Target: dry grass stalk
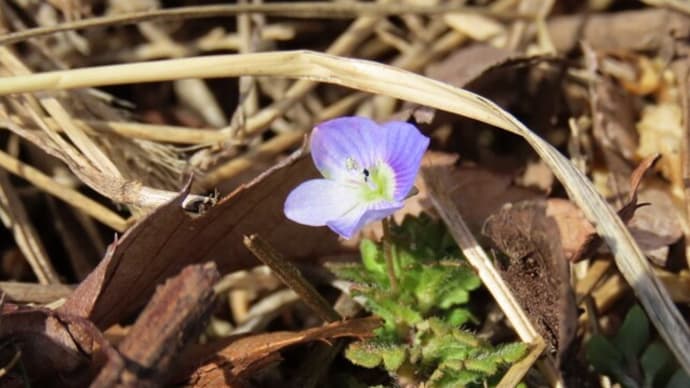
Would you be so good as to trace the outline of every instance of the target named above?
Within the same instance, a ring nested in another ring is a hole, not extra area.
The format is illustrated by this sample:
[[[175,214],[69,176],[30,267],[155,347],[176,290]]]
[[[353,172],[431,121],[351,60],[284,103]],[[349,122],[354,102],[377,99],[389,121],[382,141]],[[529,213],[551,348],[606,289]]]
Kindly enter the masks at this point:
[[[43,96],[38,98],[42,106],[64,131],[70,140],[75,144],[77,148],[86,158],[86,160],[80,160],[79,154],[55,132],[48,126],[46,126],[46,132],[59,146],[65,150],[69,150],[73,158],[80,163],[90,163],[94,166],[101,172],[114,177],[114,178],[121,177],[119,170],[102,150],[77,126],[72,121],[72,119],[66,108],[56,98],[49,96]],[[5,47],[0,47],[0,62],[15,75],[27,75],[32,73],[10,50]]]
[[[41,284],[5,281],[4,281],[0,283],[0,287],[10,301],[21,303],[30,303],[45,304],[53,302],[61,298],[67,297],[73,290],[72,286],[60,284]]]
[[[282,133],[271,139],[261,144],[242,155],[235,157],[227,162],[215,167],[203,175],[201,186],[210,189],[216,186],[220,183],[238,175],[252,166],[258,160],[279,154],[297,145],[311,128],[311,126],[305,126],[299,130]],[[336,117],[349,111],[352,107],[363,99],[364,94],[356,93],[340,99],[331,106],[323,108],[314,121],[317,122]]]
[[[7,173],[3,170],[0,174],[0,218],[7,228],[11,230],[18,247],[26,258],[40,284],[60,284],[59,276],[53,266],[49,256],[37,232],[29,218],[23,203],[10,181]]]
[[[139,23],[144,21],[204,18],[236,15],[244,13],[260,13],[264,15],[272,15],[287,16],[298,18],[328,17],[333,18],[351,18],[363,15],[375,15],[379,16],[407,14],[419,14],[423,15],[442,14],[454,12],[473,13],[486,15],[501,19],[532,19],[534,15],[514,13],[505,11],[496,12],[480,7],[469,7],[457,4],[427,5],[415,5],[392,2],[366,3],[357,2],[343,3],[301,2],[286,3],[219,5],[195,6],[136,12],[111,16],[98,17],[63,23],[56,26],[34,28],[5,35],[0,40],[0,45],[20,42],[28,39],[67,31],[104,26]]]
[[[184,144],[207,145],[220,143],[229,140],[230,136],[230,131],[198,128],[193,128],[177,126],[118,121],[90,120],[72,119],[73,123],[77,125],[81,130],[90,135],[96,136],[98,132],[110,132],[133,139],[137,139],[169,143]],[[28,129],[32,129],[31,124],[24,117],[13,114],[8,117],[11,121]],[[62,129],[54,119],[47,117],[42,117],[46,124],[53,130],[57,132],[62,132]]]
[[[7,171],[26,180],[36,187],[58,198],[98,220],[108,226],[117,231],[122,232],[128,227],[130,223],[106,207],[88,197],[69,187],[58,184],[50,177],[38,170],[18,160],[5,152],[0,151],[0,166]],[[0,125],[7,126],[7,124],[0,124]]]

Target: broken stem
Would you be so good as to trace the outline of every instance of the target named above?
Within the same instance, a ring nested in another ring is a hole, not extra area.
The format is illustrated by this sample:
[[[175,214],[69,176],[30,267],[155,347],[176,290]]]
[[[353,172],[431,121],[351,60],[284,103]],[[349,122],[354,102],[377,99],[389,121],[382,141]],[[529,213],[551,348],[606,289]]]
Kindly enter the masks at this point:
[[[281,255],[265,240],[256,234],[244,237],[244,244],[262,263],[266,265],[274,272],[277,277],[291,289],[323,320],[327,322],[332,322],[341,320],[340,316],[315,288],[308,282],[303,277],[298,269]]]

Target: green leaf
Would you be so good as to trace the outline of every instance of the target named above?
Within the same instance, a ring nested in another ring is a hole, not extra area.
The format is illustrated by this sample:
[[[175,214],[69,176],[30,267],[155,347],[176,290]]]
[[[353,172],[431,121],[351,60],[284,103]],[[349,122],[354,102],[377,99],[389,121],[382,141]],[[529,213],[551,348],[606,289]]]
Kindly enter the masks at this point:
[[[456,308],[449,311],[446,315],[445,320],[449,325],[457,327],[461,326],[468,322],[468,321],[477,322],[476,318],[468,309],[464,308]]]
[[[611,374],[615,371],[622,371],[623,356],[621,352],[604,336],[596,334],[591,337],[586,346],[586,355],[589,362],[598,372],[606,374]]]
[[[481,372],[486,375],[491,375],[496,373],[498,367],[496,362],[490,359],[470,359],[465,361],[465,367],[470,370],[475,371]]]
[[[386,274],[386,269],[382,250],[379,245],[370,240],[363,239],[360,244],[360,253],[364,267],[368,272],[384,275]]]
[[[366,368],[373,368],[377,366],[381,363],[382,357],[377,351],[373,351],[369,343],[364,341],[358,341],[350,344],[345,352],[345,357],[356,365],[362,366]]]
[[[638,383],[626,373],[624,357],[621,351],[616,348],[611,341],[601,335],[593,335],[590,339],[586,346],[586,352],[587,358],[592,366],[600,373],[609,375],[626,388],[633,388],[640,387]]]
[[[438,301],[437,306],[443,309],[447,309],[453,306],[466,303],[469,301],[469,293],[466,289],[456,288],[444,294]]]
[[[643,310],[639,305],[634,305],[628,312],[622,325],[613,340],[617,348],[622,351],[623,355],[629,364],[634,364],[640,354],[647,345],[649,341],[650,332],[649,321]]]
[[[419,304],[418,309],[419,307],[420,312],[425,313],[430,309],[438,304],[437,300],[439,289],[446,276],[442,269],[437,266],[423,266],[421,269],[421,275],[414,293]]]
[[[351,281],[360,285],[369,284],[373,284],[377,282],[376,277],[365,269],[361,264],[345,263],[329,263],[327,265],[328,269],[340,279]]]
[[[482,380],[484,376],[481,372],[464,369],[458,366],[452,367],[449,365],[443,365],[434,371],[429,380],[428,385],[431,388],[447,388],[464,387],[470,384],[478,382]]]
[[[657,341],[655,341],[647,347],[640,358],[640,362],[644,375],[644,386],[650,388],[654,386],[654,381],[660,371],[666,366],[673,361],[672,355],[665,345]]]
[[[454,329],[453,332],[453,336],[455,340],[467,346],[473,347],[477,348],[483,345],[481,340],[473,334],[469,332],[459,329]]]
[[[527,344],[520,342],[511,343],[500,345],[496,352],[500,355],[501,360],[506,363],[512,363],[516,362],[520,360],[526,355],[527,351]]]
[[[682,369],[678,369],[673,375],[667,384],[665,388],[685,388],[690,387],[690,376]]]
[[[397,371],[400,367],[405,361],[407,357],[407,351],[406,346],[393,346],[388,349],[383,350],[381,353],[383,361],[384,366],[387,370],[392,372]]]

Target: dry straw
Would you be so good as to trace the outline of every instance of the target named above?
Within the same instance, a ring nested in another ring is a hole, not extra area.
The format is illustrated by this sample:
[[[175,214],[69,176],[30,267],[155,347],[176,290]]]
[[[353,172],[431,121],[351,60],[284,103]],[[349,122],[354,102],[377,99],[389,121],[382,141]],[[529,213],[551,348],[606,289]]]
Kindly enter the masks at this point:
[[[527,141],[549,166],[566,189],[570,197],[581,209],[610,247],[619,269],[645,308],[650,318],[685,370],[690,371],[690,331],[662,284],[654,274],[642,252],[616,213],[594,189],[589,180],[552,146],[531,131],[511,115],[492,102],[473,93],[404,70],[373,62],[339,57],[307,51],[291,51],[202,57],[88,68],[5,78],[0,83],[0,94],[44,91],[190,78],[206,78],[252,76],[265,76],[306,79],[334,84],[416,103],[475,119],[519,135]]]

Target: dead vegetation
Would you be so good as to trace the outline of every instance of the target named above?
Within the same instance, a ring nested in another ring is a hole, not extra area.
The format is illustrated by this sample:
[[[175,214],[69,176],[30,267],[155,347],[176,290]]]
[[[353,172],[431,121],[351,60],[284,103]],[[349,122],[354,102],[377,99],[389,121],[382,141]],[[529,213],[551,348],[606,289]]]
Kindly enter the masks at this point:
[[[283,201],[296,184],[318,175],[301,146],[314,123],[342,115],[363,115],[382,121],[401,119],[417,123],[433,140],[417,184],[420,191],[397,217],[425,212],[441,218],[489,292],[483,296],[499,316],[492,325],[508,325],[532,350],[527,358],[510,369],[500,384],[580,385],[598,378],[583,360],[583,346],[592,333],[615,333],[629,307],[637,300],[682,368],[690,372],[688,308],[690,301],[690,115],[689,8],[682,1],[471,1],[282,2],[240,1],[236,4],[172,7],[163,2],[0,1],[0,73],[0,217],[5,227],[1,254],[0,381],[6,386],[157,386],[176,383],[191,386],[318,386],[338,381],[338,370],[373,383],[395,383],[384,374],[353,367],[342,357],[343,337],[369,337],[378,323],[337,290],[323,262],[356,260],[356,241],[342,242],[326,228],[310,228],[290,222],[283,214]],[[364,233],[381,234],[374,225]]]

